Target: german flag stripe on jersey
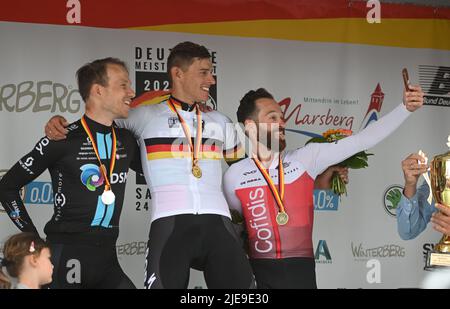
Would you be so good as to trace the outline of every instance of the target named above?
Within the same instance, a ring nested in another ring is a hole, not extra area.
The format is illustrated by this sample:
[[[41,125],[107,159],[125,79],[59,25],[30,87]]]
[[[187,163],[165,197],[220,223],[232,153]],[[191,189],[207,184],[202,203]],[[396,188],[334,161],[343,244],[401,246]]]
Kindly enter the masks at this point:
[[[234,148],[228,150],[224,150],[223,152],[223,156],[226,162],[230,165],[244,158],[245,158],[245,151],[239,142],[238,146],[237,144]]]
[[[164,159],[169,158],[191,158],[191,152],[189,144],[184,136],[177,138],[154,138],[146,139],[145,142],[148,160]],[[219,160],[223,158],[222,150],[223,142],[214,139],[202,138],[201,152],[198,159]]]
[[[170,96],[170,91],[160,90],[156,91],[151,91],[145,92],[133,100],[131,104],[130,103],[131,108],[135,108],[141,106],[149,105],[158,104],[167,100]]]

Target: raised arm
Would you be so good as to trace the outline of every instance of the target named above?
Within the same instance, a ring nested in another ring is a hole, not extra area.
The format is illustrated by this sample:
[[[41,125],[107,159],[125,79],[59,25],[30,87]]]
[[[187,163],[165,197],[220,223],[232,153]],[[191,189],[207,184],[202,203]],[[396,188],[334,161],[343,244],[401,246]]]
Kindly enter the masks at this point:
[[[358,133],[349,137],[342,139],[335,143],[309,144],[306,148],[311,145],[309,150],[312,151],[310,166],[312,166],[312,173],[314,177],[329,166],[339,163],[357,153],[364,150],[371,148],[394,132],[412,113],[423,105],[423,93],[420,87],[410,86],[412,91],[404,91],[404,103],[399,105],[392,111],[377,121],[374,122]]]

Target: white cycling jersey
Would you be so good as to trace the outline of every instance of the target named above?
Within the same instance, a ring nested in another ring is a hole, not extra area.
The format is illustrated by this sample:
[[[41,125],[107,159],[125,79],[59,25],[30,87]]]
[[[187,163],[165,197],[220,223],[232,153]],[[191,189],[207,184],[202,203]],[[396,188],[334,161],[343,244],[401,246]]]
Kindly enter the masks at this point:
[[[202,113],[202,121],[203,131],[201,153],[199,164],[202,171],[202,178],[196,178],[192,173],[192,164],[191,151],[181,124],[178,119],[177,114],[168,106],[168,99],[158,104],[139,106],[129,111],[129,118],[116,121],[117,125],[128,129],[133,132],[139,143],[144,174],[152,196],[151,203],[151,221],[164,217],[182,214],[216,214],[230,217],[229,209],[222,191],[222,176],[221,159],[225,157],[236,157],[241,152],[231,120],[217,111]],[[195,145],[197,128],[196,109],[171,97],[176,109],[188,125]]]

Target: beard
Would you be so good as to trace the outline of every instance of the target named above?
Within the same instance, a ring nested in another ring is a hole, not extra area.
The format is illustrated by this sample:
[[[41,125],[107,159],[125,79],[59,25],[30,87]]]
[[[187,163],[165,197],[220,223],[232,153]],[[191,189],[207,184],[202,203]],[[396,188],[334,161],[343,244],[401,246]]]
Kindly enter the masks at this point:
[[[286,141],[284,137],[285,135],[285,129],[280,127],[272,131],[268,130],[267,129],[268,124],[263,124],[257,123],[257,133],[258,141],[262,144],[268,149],[272,151],[278,152],[282,152],[286,147]],[[265,126],[266,129],[261,129],[261,126]],[[279,136],[280,133],[283,134],[283,138]]]

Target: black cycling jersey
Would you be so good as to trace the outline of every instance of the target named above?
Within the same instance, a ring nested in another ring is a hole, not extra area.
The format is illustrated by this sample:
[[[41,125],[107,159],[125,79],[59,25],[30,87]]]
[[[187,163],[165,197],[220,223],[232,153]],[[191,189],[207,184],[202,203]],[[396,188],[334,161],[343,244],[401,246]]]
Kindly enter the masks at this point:
[[[90,139],[79,120],[68,127],[69,132],[65,140],[54,142],[45,137],[40,140],[32,151],[19,160],[0,181],[0,202],[16,226],[22,231],[38,233],[36,228],[28,214],[19,192],[22,187],[36,178],[48,168],[51,176],[54,199],[54,214],[44,229],[52,251],[52,262],[54,266],[53,280],[49,287],[54,288],[136,288],[125,274],[118,263],[115,245],[119,232],[119,223],[123,202],[128,169],[130,166],[135,170],[141,171],[138,147],[135,139],[129,131],[113,127],[117,138],[116,147],[115,164],[111,176],[109,176],[113,141],[112,127],[105,126],[94,121],[85,116],[86,123],[94,138],[102,164],[106,167],[112,190],[116,197],[113,203],[105,205],[101,198],[106,182],[100,170],[99,163]],[[70,266],[80,264],[78,269]]]
[[[20,189],[48,169],[51,175],[54,198],[54,214],[43,230],[49,240],[60,243],[71,242],[81,239],[89,240],[98,235],[102,239],[108,238],[110,243],[114,244],[118,236],[118,226],[123,203],[126,181],[129,165],[134,169],[141,170],[138,147],[136,141],[130,132],[125,129],[115,127],[115,132],[117,137],[115,166],[110,180],[112,189],[116,197],[115,202],[110,205],[104,205],[101,200],[101,195],[104,191],[105,183],[99,168],[99,163],[87,134],[78,120],[67,127],[69,131],[66,139],[61,141],[52,141],[45,137],[38,142],[33,150],[19,160],[0,181],[0,202],[11,219],[18,228],[25,232],[37,232],[36,228],[29,216],[20,195]],[[105,166],[109,175],[112,138],[112,128],[98,123],[85,116],[86,122],[95,139],[101,161]]]

